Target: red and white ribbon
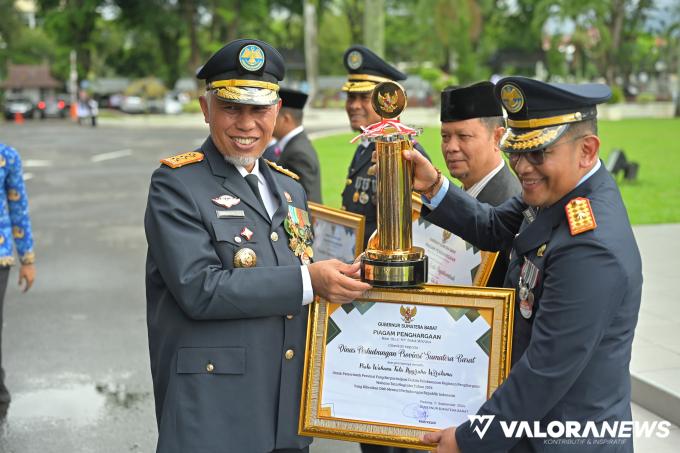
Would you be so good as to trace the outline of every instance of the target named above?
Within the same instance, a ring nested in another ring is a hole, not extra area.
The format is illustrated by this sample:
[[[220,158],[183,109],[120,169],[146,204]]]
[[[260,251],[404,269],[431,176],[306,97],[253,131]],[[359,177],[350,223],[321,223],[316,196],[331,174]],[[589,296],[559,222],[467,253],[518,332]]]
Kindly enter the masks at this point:
[[[362,138],[374,138],[382,136],[398,134],[403,135],[418,135],[420,131],[409,127],[398,121],[393,119],[384,119],[381,121],[365,127],[361,127],[362,133],[351,140],[352,144]],[[384,131],[388,128],[392,128],[395,130],[388,133]]]

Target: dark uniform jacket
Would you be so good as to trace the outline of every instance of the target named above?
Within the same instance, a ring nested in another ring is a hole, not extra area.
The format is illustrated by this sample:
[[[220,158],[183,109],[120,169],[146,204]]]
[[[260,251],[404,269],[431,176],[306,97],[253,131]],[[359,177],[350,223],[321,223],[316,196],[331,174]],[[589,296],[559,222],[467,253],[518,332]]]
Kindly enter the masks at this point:
[[[476,199],[482,202],[497,206],[514,196],[521,194],[521,185],[517,177],[508,166],[506,162],[503,167],[487,184],[478,195]],[[506,272],[508,267],[510,249],[500,251],[490,276],[487,282],[486,286],[491,287],[502,287],[504,282]]]
[[[282,150],[277,163],[295,173],[300,177],[299,181],[302,185],[307,193],[308,200],[318,203],[322,203],[321,186],[321,173],[320,166],[317,154],[304,130],[291,138]]]
[[[533,222],[529,222],[522,213],[529,207],[517,196],[495,208],[478,202],[452,185],[442,203],[434,211],[424,210],[426,219],[457,234],[482,249],[496,249],[512,244],[513,251],[504,286],[517,289],[521,267],[526,259],[537,266],[539,273],[532,316],[528,320],[523,317],[516,302],[513,341],[513,366],[508,378],[482,407],[478,413],[495,415],[482,441],[467,422],[458,427],[457,440],[464,453],[506,451],[515,445],[514,451],[560,452],[579,451],[633,452],[632,439],[626,439],[623,445],[589,445],[544,444],[543,439],[506,439],[497,420],[540,421],[544,432],[549,421],[608,422],[631,420],[631,395],[629,366],[633,336],[641,299],[642,272],[640,254],[616,183],[602,164],[598,171],[553,206],[539,211]],[[597,225],[596,229],[571,236],[564,206],[575,197],[589,198]]]
[[[159,434],[157,452],[162,453],[235,452],[263,453],[285,448],[303,448],[312,440],[297,436],[297,429],[307,316],[307,309],[302,306],[303,288],[300,261],[289,248],[283,224],[290,205],[306,210],[306,196],[301,186],[291,178],[273,170],[261,159],[258,166],[280,206],[271,220],[237,169],[225,161],[209,138],[201,147],[203,161],[173,169],[163,165],[154,172],[151,180],[145,223],[148,246],[146,273],[148,338]],[[234,268],[234,254],[243,247],[251,248],[257,255],[256,268]],[[210,200],[226,194],[239,198],[241,202],[229,208],[217,206]],[[254,233],[249,241],[241,233],[245,226]],[[285,191],[293,201],[287,203]],[[227,216],[216,211],[231,211]]]
[[[342,193],[342,205],[344,209],[350,212],[361,214],[365,216],[364,242],[364,249],[370,237],[376,229],[377,223],[377,201],[376,197],[377,189],[377,183],[375,175],[368,175],[368,170],[372,165],[372,154],[375,149],[375,143],[371,142],[366,148],[361,143],[355,153],[349,168],[346,185]],[[430,160],[425,151],[420,144],[416,143],[413,147]],[[366,200],[366,204],[361,202]]]

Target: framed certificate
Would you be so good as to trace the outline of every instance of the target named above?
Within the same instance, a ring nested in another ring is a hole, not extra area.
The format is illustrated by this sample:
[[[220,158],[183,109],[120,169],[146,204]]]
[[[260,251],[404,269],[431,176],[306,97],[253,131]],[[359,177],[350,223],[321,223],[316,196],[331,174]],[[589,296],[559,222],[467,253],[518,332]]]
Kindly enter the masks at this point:
[[[429,261],[428,283],[448,285],[462,285],[485,286],[493,269],[498,253],[482,251],[450,232],[422,219],[420,213],[422,202],[419,195],[414,194],[412,198],[413,214],[413,225],[412,229],[413,245],[424,248]]]
[[[314,233],[314,240],[312,245],[315,261],[334,258],[350,264],[363,250],[363,242],[365,219],[363,215],[332,208],[313,202],[308,202]]]
[[[432,449],[418,440],[422,434],[462,423],[475,413],[507,376],[510,367],[514,289],[502,289],[426,285],[416,289],[372,289],[363,298],[350,304],[338,305],[322,300],[313,304],[309,320],[299,427],[300,434],[418,449]]]

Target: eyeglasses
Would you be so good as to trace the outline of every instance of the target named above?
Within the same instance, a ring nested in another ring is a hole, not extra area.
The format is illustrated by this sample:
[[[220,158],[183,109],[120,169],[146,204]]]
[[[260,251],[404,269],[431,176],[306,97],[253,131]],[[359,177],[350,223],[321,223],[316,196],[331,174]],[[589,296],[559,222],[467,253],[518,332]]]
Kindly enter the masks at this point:
[[[559,146],[579,140],[586,137],[588,135],[583,135],[578,137],[549,146],[549,147],[527,152],[505,152],[509,162],[512,167],[517,165],[521,157],[524,157],[528,163],[534,166],[539,166],[544,163],[546,155],[551,153]]]

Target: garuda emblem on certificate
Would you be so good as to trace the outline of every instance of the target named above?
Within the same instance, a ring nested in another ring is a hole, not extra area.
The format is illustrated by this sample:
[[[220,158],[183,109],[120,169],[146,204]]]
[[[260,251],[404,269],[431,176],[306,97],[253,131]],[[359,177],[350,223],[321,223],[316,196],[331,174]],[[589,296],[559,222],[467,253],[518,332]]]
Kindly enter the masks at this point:
[[[411,307],[401,305],[400,309],[400,313],[404,322],[407,323],[411,323],[415,316],[417,312],[417,308],[415,306]]]

